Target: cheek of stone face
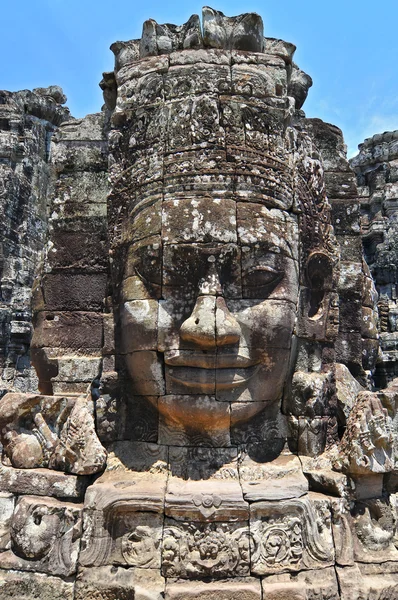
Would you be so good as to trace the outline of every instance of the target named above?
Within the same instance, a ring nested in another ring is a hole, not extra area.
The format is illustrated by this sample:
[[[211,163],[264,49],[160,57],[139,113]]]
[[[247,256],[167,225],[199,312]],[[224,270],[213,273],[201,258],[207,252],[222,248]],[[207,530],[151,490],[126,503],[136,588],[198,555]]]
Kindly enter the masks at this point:
[[[296,305],[289,301],[270,298],[262,301],[256,300],[232,300],[228,302],[229,311],[240,325],[241,333],[240,347],[244,347],[252,349],[261,349],[265,350],[277,348],[290,349],[293,330],[296,313]]]
[[[290,302],[269,299],[261,302],[252,300],[231,301],[229,305],[231,313],[239,324],[242,332],[239,347],[239,355],[252,365],[246,368],[222,369],[228,362],[227,358],[232,349],[218,348],[216,378],[216,398],[220,401],[243,402],[261,402],[268,403],[280,400],[288,371],[292,336],[296,312],[295,305]],[[231,384],[236,381],[235,387]]]
[[[131,392],[136,395],[143,396],[158,396],[165,393],[165,385],[163,371],[163,360],[157,352],[153,351],[145,351],[144,350],[130,353],[125,355],[124,360],[131,379],[132,387]]]
[[[184,295],[184,288],[177,290],[165,290],[165,296],[169,296],[159,302],[158,327],[158,348],[160,352],[166,352],[172,350],[183,348],[188,349],[194,349],[198,347],[192,342],[186,342],[181,339],[180,332],[181,325],[191,315],[196,299],[193,295],[188,294]]]
[[[157,347],[158,306],[158,301],[153,299],[144,299],[142,300],[133,300],[124,303],[121,312],[120,324],[121,330],[121,351],[125,354],[142,350],[150,350],[155,351]]]

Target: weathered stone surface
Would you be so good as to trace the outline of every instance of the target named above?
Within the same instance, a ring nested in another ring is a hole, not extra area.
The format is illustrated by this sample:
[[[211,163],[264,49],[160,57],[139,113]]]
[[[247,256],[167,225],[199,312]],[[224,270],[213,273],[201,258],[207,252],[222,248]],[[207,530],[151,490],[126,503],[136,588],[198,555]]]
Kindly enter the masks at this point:
[[[20,469],[3,465],[0,465],[0,490],[4,492],[8,491],[18,495],[25,493],[31,495],[40,495],[61,498],[71,498],[75,499],[82,498],[89,483],[89,477],[82,475],[73,475],[42,468],[36,469]]]
[[[334,561],[329,502],[324,496],[311,494],[300,499],[285,500],[269,502],[257,502],[251,505],[250,511],[251,553],[251,572],[260,575],[265,575],[287,571],[291,572],[330,566]]]
[[[80,568],[76,579],[74,600],[96,600],[100,597],[109,600],[120,600],[124,598],[133,597],[138,600],[161,600],[164,596],[165,581],[155,569],[128,568],[113,566],[103,566],[101,567]]]
[[[318,119],[307,119],[301,109],[313,80],[293,62],[294,44],[263,36],[262,18],[253,13],[231,18],[205,6],[202,27],[196,14],[181,26],[145,21],[141,39],[114,43],[115,71],[103,74],[104,111],[76,120],[60,105],[67,100],[58,86],[0,95],[0,195],[5,234],[0,242],[0,396],[11,390],[0,402],[0,435],[3,448],[0,469],[0,596],[28,598],[176,599],[185,598],[334,600],[395,598],[397,586],[397,395],[398,355],[395,221],[398,173],[396,131],[366,140],[350,167],[341,130]]]
[[[262,500],[280,500],[290,498],[296,498],[305,494],[308,490],[308,483],[303,474],[300,461],[297,456],[287,455],[282,455],[271,462],[259,464],[246,455],[239,463],[239,474],[244,498],[250,502],[256,502]]]
[[[181,522],[166,518],[164,530],[162,548],[162,573],[167,577],[187,579],[195,579],[207,577],[218,578],[245,576],[250,575],[250,538],[248,522],[214,522],[210,523],[192,522]]]
[[[270,600],[283,600],[287,599],[296,600],[316,600],[316,598],[321,598],[331,600],[340,600],[339,588],[334,568],[326,568],[316,571],[303,571],[297,574],[292,575],[288,573],[268,576],[262,579],[262,588],[264,597]]]
[[[336,569],[342,600],[353,600],[361,597],[365,600],[381,600],[384,598],[394,598],[398,590],[398,582],[396,568],[390,571],[386,566],[382,567],[384,572],[369,573],[363,572],[359,566]]]
[[[106,474],[101,478],[86,492],[83,529],[82,548],[79,561],[84,566],[98,566],[114,564],[128,566],[133,566],[152,569],[161,567],[160,556],[163,527],[163,509],[166,486],[166,474],[158,471],[148,475],[125,471],[118,469],[110,474]]]
[[[3,450],[10,464],[17,469],[46,467],[80,475],[88,475],[99,472],[104,468],[106,460],[106,452],[96,435],[91,403],[88,399],[81,397],[76,399],[24,394],[9,393],[2,400],[0,411],[0,434]]]
[[[15,497],[13,494],[6,492],[0,492],[0,550],[1,552],[9,548],[11,539],[10,536],[10,529],[12,517],[14,511],[15,501]]]
[[[35,600],[39,598],[43,600],[74,600],[74,583],[71,581],[66,581],[62,578],[43,574],[44,573],[36,573],[12,570],[0,570],[0,600]]]
[[[261,597],[261,588],[260,581],[254,578],[248,577],[240,578],[236,577],[233,582],[224,580],[209,582],[167,582],[166,587],[165,599],[170,600],[208,600],[215,598],[222,600],[235,600],[239,599],[246,600],[259,600]]]
[[[183,481],[174,477],[168,479],[165,501],[165,514],[176,520],[205,521],[226,521],[231,522],[248,520],[249,514],[249,505],[244,499],[241,487],[238,480],[230,480],[226,481],[214,479],[207,481]]]
[[[0,563],[2,569],[22,570],[42,572],[52,575],[69,576],[76,571],[82,524],[81,520],[82,506],[45,497],[23,496],[17,503],[11,521],[10,533],[11,537],[11,550],[0,553]]]
[[[0,193],[1,201],[0,212],[2,224],[0,271],[1,277],[0,300],[0,383],[1,395],[11,390],[36,391],[37,382],[29,360],[29,346],[31,334],[31,314],[30,301],[31,289],[35,273],[45,241],[48,217],[46,210],[47,199],[51,185],[51,169],[48,148],[48,144],[58,125],[70,118],[69,109],[60,106],[66,99],[58,85],[46,89],[38,88],[32,92],[26,90],[13,93],[4,91],[0,92],[1,99],[0,120]]]

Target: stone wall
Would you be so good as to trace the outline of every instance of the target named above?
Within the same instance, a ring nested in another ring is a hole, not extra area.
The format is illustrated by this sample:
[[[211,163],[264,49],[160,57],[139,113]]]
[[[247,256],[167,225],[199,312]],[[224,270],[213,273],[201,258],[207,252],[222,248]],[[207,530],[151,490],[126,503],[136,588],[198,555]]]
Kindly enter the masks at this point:
[[[104,130],[104,113],[97,113],[80,120],[72,119],[59,126],[51,144],[51,162],[53,174],[53,187],[48,206],[48,230],[42,268],[33,289],[33,303],[35,332],[32,341],[32,360],[37,371],[41,393],[51,394],[78,394],[84,392],[91,381],[100,376],[103,340],[103,315],[107,284],[108,257],[107,236],[107,169],[108,165],[107,146]]]
[[[381,350],[375,375],[375,382],[378,387],[382,387],[398,376],[398,330],[397,323],[398,309],[397,305],[398,285],[398,161],[398,131],[374,135],[359,146],[359,154],[349,162],[357,177],[361,214],[361,231],[365,256],[379,295],[378,303]]]
[[[14,93],[0,92],[0,217],[2,225],[0,244],[0,269],[1,279],[0,310],[0,395],[11,389],[27,391],[37,388],[36,377],[30,366],[29,347],[32,329],[31,292],[34,276],[46,240],[49,198],[51,193],[52,173],[50,162],[50,148],[52,135],[59,125],[70,118],[68,109],[61,106],[66,100],[60,88],[55,87]]]

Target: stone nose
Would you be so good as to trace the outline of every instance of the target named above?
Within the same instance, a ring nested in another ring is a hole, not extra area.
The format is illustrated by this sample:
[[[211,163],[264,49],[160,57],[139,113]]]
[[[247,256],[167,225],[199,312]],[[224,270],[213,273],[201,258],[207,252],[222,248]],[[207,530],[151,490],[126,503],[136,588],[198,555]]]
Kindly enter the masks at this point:
[[[202,295],[197,298],[193,311],[190,316],[182,324],[180,330],[180,338],[186,342],[192,343],[204,349],[214,349],[218,346],[231,345],[238,343],[241,335],[239,323],[229,311],[226,305],[224,298],[211,295]]]

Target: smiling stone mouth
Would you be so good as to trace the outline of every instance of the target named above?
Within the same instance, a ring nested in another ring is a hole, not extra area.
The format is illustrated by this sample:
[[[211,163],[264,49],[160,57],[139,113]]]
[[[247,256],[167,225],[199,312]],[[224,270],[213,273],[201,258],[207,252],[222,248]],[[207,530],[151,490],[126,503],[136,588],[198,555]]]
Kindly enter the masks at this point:
[[[186,366],[172,366],[166,365],[166,375],[173,381],[186,387],[194,387],[206,392],[217,389],[219,390],[232,388],[244,385],[252,378],[259,369],[259,363],[245,367],[209,368]]]
[[[207,370],[217,370],[217,372],[223,370],[237,370],[250,368],[259,364],[259,358],[251,358],[242,354],[222,353],[216,354],[204,353],[200,353],[193,351],[169,351],[164,353],[164,358],[165,364],[169,367],[193,368]]]

